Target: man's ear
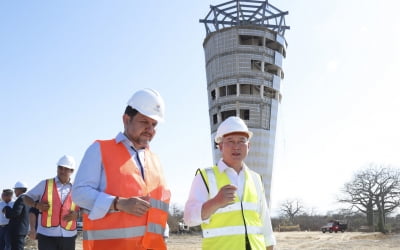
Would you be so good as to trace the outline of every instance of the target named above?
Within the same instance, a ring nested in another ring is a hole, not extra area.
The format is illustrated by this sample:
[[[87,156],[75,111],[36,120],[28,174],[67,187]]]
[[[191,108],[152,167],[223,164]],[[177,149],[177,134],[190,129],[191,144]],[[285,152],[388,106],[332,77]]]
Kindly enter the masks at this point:
[[[123,114],[122,118],[124,126],[125,127],[126,127],[128,123],[130,118],[129,115],[125,114]]]

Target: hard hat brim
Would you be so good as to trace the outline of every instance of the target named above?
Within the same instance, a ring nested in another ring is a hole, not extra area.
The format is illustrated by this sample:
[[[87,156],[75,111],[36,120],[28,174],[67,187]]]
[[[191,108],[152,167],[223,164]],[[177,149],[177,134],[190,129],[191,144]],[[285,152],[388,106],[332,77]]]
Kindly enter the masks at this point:
[[[252,138],[253,134],[251,131],[233,131],[235,132],[231,132],[220,136],[215,138],[215,142],[218,143],[222,142],[222,139],[227,136],[235,134],[240,134],[246,136],[248,139],[249,140]]]

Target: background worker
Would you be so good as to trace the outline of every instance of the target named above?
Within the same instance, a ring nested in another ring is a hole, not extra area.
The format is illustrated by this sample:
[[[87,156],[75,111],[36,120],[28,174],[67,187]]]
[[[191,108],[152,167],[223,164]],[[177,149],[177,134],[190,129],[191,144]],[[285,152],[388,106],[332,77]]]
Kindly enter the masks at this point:
[[[23,250],[25,243],[25,238],[28,232],[29,226],[29,207],[25,205],[22,198],[24,193],[26,192],[28,187],[24,182],[18,181],[14,187],[14,192],[17,198],[12,207],[6,206],[2,209],[5,214],[6,218],[9,218],[9,228],[11,244],[11,250]]]
[[[8,222],[9,224],[9,219],[5,217],[5,213],[0,213],[0,250],[9,250],[11,249],[10,238],[9,229]],[[2,211],[5,206],[12,208],[13,204],[12,200],[13,192],[11,189],[4,189],[2,192],[0,204],[0,211]]]
[[[72,202],[71,194],[72,184],[70,178],[75,168],[75,161],[73,157],[64,154],[57,163],[57,177],[43,180],[27,193],[24,198],[24,202],[28,205],[41,211],[38,217],[38,225],[36,237],[38,240],[38,246],[39,250],[74,250],[77,232],[76,227],[76,223],[79,213],[79,207]]]
[[[202,249],[244,249],[249,250],[272,249],[275,244],[275,238],[272,232],[271,221],[263,187],[259,174],[249,169],[244,162],[249,150],[249,142],[253,134],[239,117],[230,117],[221,123],[217,130],[215,140],[221,152],[222,156],[217,165],[206,169],[198,170],[192,184],[188,200],[185,205],[184,214],[185,223],[190,226],[195,226],[201,224],[203,235]]]
[[[124,132],[117,135],[115,139],[94,142],[87,150],[81,162],[73,189],[73,200],[81,207],[87,210],[83,215],[83,228],[84,232],[83,249],[107,250],[112,249],[124,250],[131,249],[167,249],[163,237],[163,232],[167,222],[170,193],[166,186],[161,166],[157,157],[149,149],[149,144],[156,133],[156,127],[164,118],[164,101],[157,91],[150,89],[136,91],[130,99],[122,117]]]

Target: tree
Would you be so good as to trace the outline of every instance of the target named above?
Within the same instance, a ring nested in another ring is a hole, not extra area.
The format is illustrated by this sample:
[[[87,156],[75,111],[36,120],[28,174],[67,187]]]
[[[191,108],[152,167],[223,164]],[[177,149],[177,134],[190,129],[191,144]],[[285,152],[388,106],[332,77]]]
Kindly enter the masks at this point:
[[[381,232],[385,232],[386,217],[389,214],[400,205],[400,172],[398,169],[394,169],[382,166],[378,167],[371,164],[370,167],[355,174],[353,178],[350,182],[346,183],[343,190],[344,197],[338,201],[351,204],[350,209],[355,209],[362,213],[366,214],[367,220],[367,225],[372,226],[374,225],[374,220],[377,219],[378,229]],[[377,218],[373,218],[375,213],[378,215]]]
[[[375,175],[373,170],[367,168],[367,170],[356,173],[352,181],[345,184],[343,192],[346,194],[343,198],[338,201],[345,203],[350,203],[351,205],[350,210],[354,208],[360,212],[366,214],[367,218],[367,225],[373,226],[373,212],[374,204],[373,189],[375,185]]]
[[[291,224],[295,224],[295,216],[299,214],[299,213],[303,211],[303,206],[299,200],[287,200],[283,202],[282,202],[280,206],[280,210],[284,216],[288,218],[291,223]]]
[[[379,172],[379,178],[377,178],[377,189],[374,194],[375,198],[375,203],[377,207],[378,215],[378,227],[381,232],[383,232],[386,222],[386,218],[388,214],[389,214],[400,205],[400,174],[399,170],[389,169],[382,169]]]
[[[171,204],[169,217],[168,218],[168,222],[170,230],[170,232],[178,232],[179,230],[179,222],[182,221],[183,217],[183,210],[179,208],[178,204],[174,203],[175,204]]]

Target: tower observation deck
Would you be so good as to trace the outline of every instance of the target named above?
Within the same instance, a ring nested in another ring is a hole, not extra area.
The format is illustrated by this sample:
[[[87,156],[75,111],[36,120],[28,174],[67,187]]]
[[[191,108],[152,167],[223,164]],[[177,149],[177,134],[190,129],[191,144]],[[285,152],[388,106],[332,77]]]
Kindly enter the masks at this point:
[[[210,124],[211,130],[211,140],[214,162],[218,161],[221,156],[219,151],[214,142],[215,134],[219,124],[230,116],[240,116],[254,134],[251,142],[249,154],[245,162],[250,168],[259,173],[262,177],[268,203],[270,205],[270,196],[274,156],[275,137],[276,133],[278,108],[281,98],[280,87],[281,81],[284,77],[282,62],[286,55],[287,42],[284,37],[285,31],[290,28],[285,22],[285,17],[289,13],[282,11],[265,1],[247,0],[233,0],[214,6],[210,6],[210,10],[204,19],[200,19],[200,23],[205,24],[206,34],[203,44],[205,57]]]

